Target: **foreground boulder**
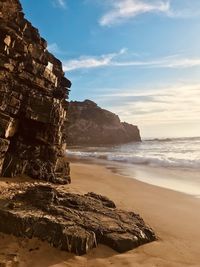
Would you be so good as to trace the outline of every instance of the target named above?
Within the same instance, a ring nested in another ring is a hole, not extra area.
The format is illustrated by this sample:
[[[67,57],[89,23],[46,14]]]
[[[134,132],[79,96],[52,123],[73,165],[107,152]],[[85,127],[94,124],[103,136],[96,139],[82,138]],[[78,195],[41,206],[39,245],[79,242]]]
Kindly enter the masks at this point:
[[[137,141],[141,141],[140,133],[137,126],[120,121],[119,117],[115,114],[111,112],[101,108],[95,103],[89,100],[82,101],[84,102],[73,101],[69,103],[69,121],[66,127],[68,136],[68,145],[105,145],[119,144]]]
[[[42,240],[48,241],[52,245],[66,251],[81,255],[86,253],[91,249],[95,247],[100,243],[108,246],[119,252],[125,252],[138,246],[152,241],[156,239],[154,232],[144,222],[140,216],[132,212],[128,212],[116,209],[115,204],[107,198],[94,193],[90,193],[83,195],[68,193],[59,190],[49,185],[42,184],[31,186],[25,186],[19,189],[12,188],[6,192],[6,198],[1,195],[0,204],[0,232],[28,238],[36,237]]]
[[[65,99],[68,97],[68,89],[71,85],[70,81],[65,78],[60,61],[47,51],[47,42],[39,36],[38,30],[31,25],[24,17],[21,6],[18,0],[4,0],[0,2],[0,176],[7,176],[11,177],[17,175],[26,174],[34,178],[50,181],[56,183],[66,183],[70,182],[69,169],[68,163],[63,159],[63,155],[66,141],[63,132],[64,123],[66,119],[67,111],[67,103]]]

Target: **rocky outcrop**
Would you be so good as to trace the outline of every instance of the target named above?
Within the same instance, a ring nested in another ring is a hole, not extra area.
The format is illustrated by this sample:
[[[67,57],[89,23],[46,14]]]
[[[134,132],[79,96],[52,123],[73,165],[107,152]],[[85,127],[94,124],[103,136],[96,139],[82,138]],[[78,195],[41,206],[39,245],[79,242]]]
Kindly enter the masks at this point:
[[[1,0],[0,5],[0,134],[0,176],[13,176],[25,174],[37,179],[44,180],[49,183],[38,182],[7,183],[5,188],[0,188],[0,232],[28,238],[36,237],[47,241],[52,245],[61,249],[81,255],[85,253],[99,243],[107,245],[119,252],[124,252],[145,243],[155,240],[155,235],[151,228],[146,225],[140,216],[132,212],[128,212],[117,209],[114,202],[103,196],[92,193],[82,195],[69,193],[62,191],[60,186],[54,186],[50,183],[70,183],[69,165],[64,158],[66,136],[63,132],[66,122],[68,89],[72,84],[64,77],[61,62],[47,51],[45,40],[41,38],[38,32],[25,18],[18,0]],[[121,123],[116,115],[101,109],[94,103],[86,100],[77,111],[71,113],[72,121],[76,118],[76,124],[84,130],[90,131],[93,138],[84,140],[95,141],[101,135],[98,143],[104,142],[109,143],[114,140],[118,142],[133,141],[133,134],[140,141],[137,127]],[[83,139],[74,139],[81,132],[76,128],[70,133],[75,143]],[[7,260],[17,266],[18,260],[15,256]],[[73,111],[74,105],[70,105],[70,111]]]
[[[138,127],[124,122],[120,122],[119,117],[113,113],[97,106],[97,104],[89,100],[85,100],[84,102],[80,102],[76,101],[69,103],[69,121],[67,125],[68,135],[68,145],[106,145],[126,143],[136,141],[141,141],[141,139]]]
[[[68,163],[63,158],[63,153],[66,141],[63,133],[63,126],[66,119],[67,103],[65,99],[68,97],[68,89],[71,85],[70,81],[65,78],[60,61],[47,51],[47,44],[45,40],[41,38],[37,30],[24,17],[21,6],[18,0],[2,0],[0,3],[0,175],[12,177],[17,175],[26,174],[34,178],[59,183],[65,183],[70,182],[69,169]]]
[[[95,247],[100,243],[108,246],[119,252],[124,252],[143,244],[147,243],[156,239],[155,235],[151,228],[146,225],[140,216],[132,212],[128,212],[116,209],[115,204],[107,198],[94,193],[90,193],[83,195],[68,193],[55,189],[51,186],[42,184],[29,187],[20,188],[19,192],[16,188],[7,192],[7,198],[0,198],[0,231],[4,233],[11,234],[18,236],[31,238],[34,237],[47,241],[54,246],[67,251],[80,255],[87,253],[91,249]]]

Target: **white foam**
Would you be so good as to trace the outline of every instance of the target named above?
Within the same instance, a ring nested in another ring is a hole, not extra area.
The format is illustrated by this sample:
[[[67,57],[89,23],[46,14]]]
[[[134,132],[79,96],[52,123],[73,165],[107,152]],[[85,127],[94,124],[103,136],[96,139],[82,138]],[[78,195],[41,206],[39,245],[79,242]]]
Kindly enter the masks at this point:
[[[124,145],[112,147],[99,147],[75,149],[67,150],[67,155],[84,158],[94,158],[105,159],[111,161],[123,162],[128,163],[140,165],[157,166],[164,167],[179,168],[200,169],[200,138],[178,138],[174,139],[165,139],[163,140],[157,139],[141,142],[143,143],[132,143]]]

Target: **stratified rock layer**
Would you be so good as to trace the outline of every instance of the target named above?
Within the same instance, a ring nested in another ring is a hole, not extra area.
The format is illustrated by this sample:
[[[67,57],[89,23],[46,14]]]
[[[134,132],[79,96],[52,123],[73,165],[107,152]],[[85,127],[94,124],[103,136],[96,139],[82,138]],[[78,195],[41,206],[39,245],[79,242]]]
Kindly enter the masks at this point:
[[[69,121],[66,127],[68,134],[68,141],[67,141],[69,145],[106,145],[119,144],[137,141],[141,141],[140,133],[138,127],[134,125],[123,122],[121,122],[118,116],[111,112],[101,108],[97,106],[97,104],[89,100],[85,100],[84,102],[80,102],[76,101],[69,103]]]
[[[107,198],[93,193],[89,193],[83,196],[78,194],[66,193],[48,185],[34,185],[36,186],[21,188],[19,192],[16,188],[12,191],[7,193],[7,198],[0,198],[0,231],[5,233],[28,238],[37,237],[42,240],[47,241],[54,246],[67,251],[80,255],[84,254],[91,249],[97,246],[99,243],[107,245],[119,252],[124,252],[143,244],[150,242],[156,239],[154,232],[144,222],[140,216],[132,212],[128,212],[116,209],[115,204]]]
[[[62,133],[64,123],[66,119],[67,102],[65,100],[68,96],[68,89],[71,85],[70,81],[65,78],[60,61],[47,51],[47,45],[45,40],[41,38],[37,30],[24,17],[21,6],[18,0],[1,0],[0,3],[0,176],[13,176],[25,174],[37,179],[41,179],[53,182],[64,183],[70,182],[68,163],[63,160],[63,152],[65,148],[65,138]]]

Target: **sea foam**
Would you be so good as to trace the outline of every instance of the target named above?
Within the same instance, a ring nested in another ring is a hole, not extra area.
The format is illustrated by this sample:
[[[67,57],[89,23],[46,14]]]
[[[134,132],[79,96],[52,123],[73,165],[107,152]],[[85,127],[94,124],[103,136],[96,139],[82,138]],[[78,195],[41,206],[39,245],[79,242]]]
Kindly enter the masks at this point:
[[[105,159],[105,160],[121,162],[132,164],[154,166],[166,167],[175,168],[179,168],[200,169],[200,137],[193,137],[191,138],[177,138],[157,139],[145,140],[142,142],[131,143],[123,145],[117,146],[99,147],[75,148],[67,150],[67,154],[71,156],[83,158],[88,158]]]

